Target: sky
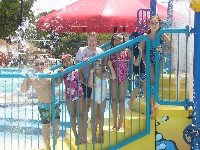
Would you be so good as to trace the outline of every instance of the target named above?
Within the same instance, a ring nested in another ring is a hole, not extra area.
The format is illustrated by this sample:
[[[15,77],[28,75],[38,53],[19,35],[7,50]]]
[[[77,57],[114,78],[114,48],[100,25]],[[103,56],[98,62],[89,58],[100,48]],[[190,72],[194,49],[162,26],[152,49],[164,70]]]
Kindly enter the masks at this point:
[[[39,13],[47,11],[56,10],[63,8],[68,5],[73,3],[79,0],[37,0],[33,5],[32,9],[34,12],[34,13],[36,17]],[[183,0],[174,0],[174,5],[173,9],[178,12],[183,13],[184,13],[184,17],[185,15],[189,17],[188,15],[189,5],[188,6],[186,5],[181,5],[184,3],[177,3],[177,1],[179,2]],[[159,4],[163,5],[167,6],[169,0],[157,0],[157,3],[161,3]],[[186,11],[181,11],[184,10]],[[191,14],[193,13],[192,11]],[[188,24],[188,21],[187,22]]]
[[[33,8],[33,9],[35,12],[37,14],[41,12],[53,10],[56,10],[64,7],[78,0],[36,0],[38,1],[34,3]],[[159,1],[167,1],[165,0],[156,0]]]
[[[33,10],[35,15],[37,15],[42,12],[54,10],[57,10],[66,6],[78,0],[37,0],[33,5],[32,10]]]
[[[79,1],[77,0],[37,0],[34,4],[32,10],[33,10],[35,15],[37,15],[42,12],[54,10],[57,10],[66,6],[76,1]],[[157,0],[157,2],[163,4],[163,5],[167,5],[168,0]],[[178,0],[174,0],[176,1]]]

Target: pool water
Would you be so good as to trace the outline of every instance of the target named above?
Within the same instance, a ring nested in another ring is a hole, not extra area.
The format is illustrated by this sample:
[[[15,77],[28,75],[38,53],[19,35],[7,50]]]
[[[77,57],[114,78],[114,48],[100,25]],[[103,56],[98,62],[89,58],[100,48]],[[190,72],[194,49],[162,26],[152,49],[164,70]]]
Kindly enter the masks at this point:
[[[12,105],[4,107],[0,107],[0,144],[4,150],[16,150],[21,149],[19,150],[35,149],[39,149],[43,148],[42,131],[42,124],[40,123],[40,119],[38,111],[38,107],[37,103],[32,105],[29,104],[27,105],[16,106]],[[66,117],[62,116],[60,117],[66,118],[65,123],[61,122],[61,125],[65,125],[64,126],[60,126],[60,136],[64,137],[66,135],[61,135],[67,133],[62,131],[67,127],[70,128],[69,117],[68,113],[63,113],[63,115],[67,115]]]
[[[20,78],[13,78],[15,79],[9,78],[4,79],[6,78],[0,78],[0,84],[1,82],[0,87],[0,93],[15,93],[19,92],[20,86],[23,80]]]
[[[15,133],[4,132],[0,132],[0,138],[1,136],[0,141],[1,149],[4,150],[25,150],[36,149],[43,148],[42,137],[41,135],[31,135]]]

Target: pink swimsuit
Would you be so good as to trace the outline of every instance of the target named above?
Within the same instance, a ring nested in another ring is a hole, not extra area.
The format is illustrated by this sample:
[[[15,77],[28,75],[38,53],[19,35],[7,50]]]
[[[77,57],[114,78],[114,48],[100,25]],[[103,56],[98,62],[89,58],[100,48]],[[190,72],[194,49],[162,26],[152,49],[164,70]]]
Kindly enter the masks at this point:
[[[110,60],[111,58],[112,64],[112,65],[116,73],[116,76],[118,73],[118,84],[120,84],[124,79],[128,78],[129,74],[129,57],[127,52],[126,51],[122,52],[119,56],[118,54],[118,61],[117,60],[117,55],[115,54],[111,55]],[[118,65],[118,69],[117,66],[117,64]],[[116,63],[118,62],[118,64]]]
[[[68,73],[64,75],[64,79],[65,87],[66,98],[69,99],[71,98],[72,102],[73,101],[79,100],[77,99],[83,95],[83,90],[81,85],[78,81],[78,70],[74,70],[74,71],[71,72],[73,73]]]

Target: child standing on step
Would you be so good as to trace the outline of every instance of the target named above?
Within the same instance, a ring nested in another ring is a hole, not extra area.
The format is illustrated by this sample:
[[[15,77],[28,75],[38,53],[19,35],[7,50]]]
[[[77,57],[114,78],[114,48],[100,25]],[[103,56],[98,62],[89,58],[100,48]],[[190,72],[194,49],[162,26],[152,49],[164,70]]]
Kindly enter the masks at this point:
[[[117,79],[115,80],[111,80],[110,85],[111,83],[111,91],[112,105],[111,103],[113,118],[114,121],[112,130],[122,130],[123,128],[124,117],[125,109],[125,104],[126,96],[128,88],[129,67],[129,64],[131,60],[132,54],[132,52],[127,48],[123,49],[120,49],[118,52],[111,54],[110,59],[112,61],[112,65],[115,71]],[[124,43],[125,41],[125,39],[123,35],[119,33],[114,33],[111,40],[111,44],[112,48]],[[118,109],[119,111],[119,115],[118,114]],[[117,119],[118,121],[118,126],[117,123]],[[118,120],[118,115],[119,117],[119,119]],[[118,106],[119,103],[119,108]]]
[[[139,92],[141,88],[144,96],[145,98],[146,96],[146,81],[145,83],[146,75],[145,66],[142,59],[141,60],[142,50],[140,45],[137,45],[133,47],[133,55],[134,53],[133,60],[133,64],[134,80],[134,84],[135,82],[134,87],[135,87],[132,93],[132,99],[128,101],[129,108],[132,112],[133,108],[133,103],[134,99],[140,94]]]
[[[86,133],[84,129],[84,125],[86,124],[85,115],[85,104],[83,94],[83,89],[78,79],[80,78],[79,75],[78,70],[73,70],[73,71],[66,74],[65,73],[63,79],[64,77],[65,91],[66,101],[67,109],[71,119],[70,120],[71,124],[72,122],[72,130],[74,134],[75,138],[75,142],[76,146],[78,144],[85,143],[86,141]],[[59,69],[59,71],[64,71],[64,69],[69,67],[73,65],[73,59],[71,55],[69,54],[65,54],[67,55],[62,55],[62,68]],[[79,137],[77,131],[76,127],[78,123],[78,128],[80,135]],[[79,106],[80,104],[80,108]]]
[[[88,59],[101,53],[104,52],[101,48],[97,47],[99,38],[99,34],[95,32],[92,32],[88,34],[87,45],[88,46],[80,47],[76,55],[76,63],[87,61]],[[88,81],[90,74],[90,69],[92,68],[92,64],[88,64],[90,65],[84,66],[80,69],[81,75],[81,84],[83,88],[84,95],[86,106],[87,104],[86,108],[89,110],[91,98],[92,88],[91,89],[88,85]]]
[[[99,34],[95,32],[90,32],[92,33],[88,33],[87,44],[86,46],[82,47],[80,47],[76,55],[76,63],[82,62],[86,62],[87,61],[92,57],[98,55],[103,52],[104,52],[102,49],[97,46],[99,42]],[[92,99],[91,98],[92,88],[88,86],[88,82],[90,74],[90,71],[93,66],[92,67],[92,63],[89,64],[84,66],[80,68],[80,72],[81,76],[80,75],[81,84],[83,89],[85,102],[86,110],[85,119],[86,117],[86,123],[88,120],[88,115],[89,109],[91,104],[90,104]],[[84,130],[88,129],[86,128],[87,124],[83,125],[85,126]],[[105,67],[105,62],[104,65]]]
[[[92,133],[92,142],[96,142],[98,143],[103,141],[103,134],[104,118],[104,114],[106,106],[106,100],[107,86],[107,82],[109,75],[109,74],[108,70],[103,70],[103,65],[101,64],[101,60],[97,60],[94,65],[94,66],[90,71],[90,75],[88,83],[89,87],[93,88],[91,104],[91,115]],[[110,78],[111,80],[115,80],[116,79],[116,75],[111,61],[108,61],[108,65],[110,69]],[[99,126],[99,134],[96,139],[96,134],[98,126]]]
[[[150,27],[146,34],[145,35],[150,38],[151,42],[150,47],[150,59],[151,67],[150,65],[151,72],[150,81],[153,86],[155,83],[155,57],[156,51],[159,52],[159,73],[160,71],[159,76],[161,75],[163,67],[162,63],[163,55],[162,53],[170,53],[171,51],[170,39],[169,38],[166,34],[162,34],[160,37],[160,44],[158,47],[154,47],[153,43],[156,38],[156,35],[158,31],[162,28],[162,22],[161,18],[157,15],[150,17]],[[141,41],[141,45],[143,54],[142,53],[142,58],[146,66],[146,43],[145,41]],[[155,107],[156,104],[154,95],[152,95],[151,98],[151,114],[154,114],[154,109],[155,111],[156,105]],[[166,49],[163,48],[163,44],[165,43],[167,45]]]

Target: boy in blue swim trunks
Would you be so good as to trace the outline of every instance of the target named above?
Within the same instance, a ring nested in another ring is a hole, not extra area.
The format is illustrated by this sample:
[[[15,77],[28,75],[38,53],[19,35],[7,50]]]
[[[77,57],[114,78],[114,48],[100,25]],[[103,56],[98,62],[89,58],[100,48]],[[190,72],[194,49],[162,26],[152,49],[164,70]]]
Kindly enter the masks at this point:
[[[42,132],[43,140],[45,147],[45,149],[50,150],[51,150],[50,141],[50,130],[52,119],[52,83],[51,78],[25,78],[21,86],[21,91],[24,93],[28,91],[31,85],[34,88],[38,97],[38,107],[40,115],[42,126]],[[44,73],[45,65],[45,61],[41,58],[36,58],[33,62],[32,66],[36,74],[37,73]],[[59,101],[58,99],[55,103],[55,110],[56,130],[56,142],[59,136],[59,130],[60,114]],[[57,78],[56,81],[56,86],[58,86],[61,82],[60,78]],[[50,70],[47,70],[47,74],[49,71]]]

